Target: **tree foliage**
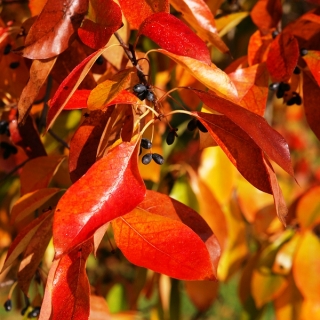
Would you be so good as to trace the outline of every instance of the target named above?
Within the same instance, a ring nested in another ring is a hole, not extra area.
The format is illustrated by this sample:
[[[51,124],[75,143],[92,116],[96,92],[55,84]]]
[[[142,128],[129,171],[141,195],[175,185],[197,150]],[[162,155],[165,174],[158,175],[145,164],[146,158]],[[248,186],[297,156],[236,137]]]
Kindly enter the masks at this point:
[[[319,159],[320,117],[318,99],[320,92],[320,13],[318,0],[311,0],[300,9],[296,3],[283,4],[278,0],[238,1],[191,0],[171,1],[91,0],[1,1],[0,28],[1,102],[0,139],[1,186],[0,231],[0,296],[6,310],[23,308],[22,314],[41,319],[113,319],[112,313],[132,320],[141,314],[142,303],[148,316],[158,313],[158,318],[183,319],[179,303],[181,286],[197,310],[194,320],[217,310],[219,286],[235,278],[242,307],[233,313],[233,318],[260,319],[267,310],[273,310],[276,319],[320,319],[320,260]],[[296,10],[295,14],[288,13],[288,7]],[[20,307],[22,295],[26,306]]]

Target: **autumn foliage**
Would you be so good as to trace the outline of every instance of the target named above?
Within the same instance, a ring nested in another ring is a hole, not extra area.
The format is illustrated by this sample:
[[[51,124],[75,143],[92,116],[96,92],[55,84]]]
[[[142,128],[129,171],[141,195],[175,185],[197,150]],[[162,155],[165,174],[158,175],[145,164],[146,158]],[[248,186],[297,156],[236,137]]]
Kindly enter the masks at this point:
[[[195,0],[118,0],[32,0],[1,2],[0,27],[0,115],[0,178],[1,182],[0,231],[0,301],[6,311],[13,310],[15,317],[61,320],[110,319],[201,319],[215,312],[218,319],[320,319],[320,173],[319,169],[320,109],[320,1],[310,0],[300,9],[290,2],[284,7],[280,0],[239,1]],[[238,309],[221,301],[223,287],[234,280],[233,289],[238,292]],[[187,302],[192,311],[183,312],[182,296]],[[289,7],[298,9],[291,15]]]

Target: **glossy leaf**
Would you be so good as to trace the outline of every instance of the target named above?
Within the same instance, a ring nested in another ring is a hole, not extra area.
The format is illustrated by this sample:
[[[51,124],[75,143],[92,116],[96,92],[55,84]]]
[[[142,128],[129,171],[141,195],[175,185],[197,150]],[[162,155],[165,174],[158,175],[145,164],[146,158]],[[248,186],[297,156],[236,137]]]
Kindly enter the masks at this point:
[[[299,56],[299,47],[298,42],[294,36],[288,33],[280,33],[274,40],[271,44],[269,50],[267,59],[266,64],[271,77],[274,82],[287,82],[290,78],[297,64]]]
[[[47,219],[51,219],[52,215],[52,211],[48,211],[37,218],[21,230],[17,236],[12,243],[8,251],[6,259],[2,269],[2,271],[4,270],[13,263],[16,258],[26,249],[28,245],[31,240],[35,235],[37,231]]]
[[[197,90],[193,90],[205,104],[209,108],[223,114],[227,117],[247,133],[262,150],[274,161],[293,177],[293,171],[291,163],[290,155],[287,143],[281,135],[271,127],[267,123],[264,118],[220,97],[213,94]]]
[[[239,100],[239,104],[243,107],[263,117],[266,106],[268,94],[268,75],[265,64],[258,64],[248,68],[239,69],[229,75],[230,79],[235,85],[237,89],[240,101]]]
[[[129,68],[124,70],[123,70],[118,73],[110,79],[107,80],[97,85],[97,87],[92,90],[88,98],[87,104],[89,110],[96,110],[100,109],[115,99],[118,94],[123,90],[129,87],[131,79],[131,75],[135,70],[135,68]]]
[[[107,44],[113,33],[121,27],[122,23],[122,17],[121,10],[118,4],[112,0],[94,0],[90,2],[89,20],[85,18],[81,26],[78,30],[78,34],[83,43],[84,43],[91,48],[95,49],[99,49]]]
[[[220,17],[215,20],[217,29],[220,37],[222,37],[225,35],[234,28],[245,18],[249,15],[249,12],[237,12],[235,13],[228,14],[221,17]]]
[[[31,160],[25,164],[22,170],[20,177],[21,189],[20,193],[22,195],[47,187],[51,179],[64,159],[63,156],[50,155],[48,156],[38,157]]]
[[[86,272],[85,266],[89,255],[92,251],[93,246],[91,238],[80,246],[61,258],[58,265],[54,276],[52,292],[52,320],[65,319],[71,319],[88,320],[90,309],[90,287]]]
[[[17,202],[13,205],[11,213],[11,223],[16,223],[23,220],[27,216],[32,213],[43,204],[52,197],[62,189],[56,188],[43,188],[26,194],[19,198]]]
[[[142,0],[135,1],[129,0],[120,0],[119,2],[124,15],[128,21],[132,29],[138,29],[142,22],[153,14],[158,12],[162,12],[169,13],[169,7],[170,9],[169,1],[165,0],[165,1],[154,0],[150,1]]]
[[[76,182],[80,177],[84,175],[91,166],[96,162],[97,150],[100,142],[101,136],[113,110],[113,108],[109,108],[107,112],[103,112],[100,110],[92,111],[89,116],[85,118],[81,125],[77,130],[73,136],[70,143],[69,168],[70,176],[72,183]]]
[[[171,0],[170,3],[176,10],[182,13],[184,18],[196,31],[202,39],[216,46],[220,51],[228,54],[229,50],[218,34],[213,15],[205,1],[201,0],[185,0],[181,1],[175,0]]]
[[[83,18],[87,11],[88,7],[88,0],[64,1],[66,0],[48,0],[37,19],[28,32],[22,52],[23,56],[30,59],[47,59],[56,56],[66,50],[76,31],[79,28]]]
[[[312,74],[318,85],[319,87],[320,85],[320,75],[318,71],[319,71],[320,65],[320,52],[318,51],[308,50],[308,54],[304,56],[303,57],[303,58],[307,64]]]
[[[133,263],[179,279],[192,280],[212,280],[216,278],[216,270],[220,254],[220,247],[217,240],[208,226],[202,218],[193,210],[163,194],[151,191],[147,191],[146,199],[135,209],[126,215],[117,219],[112,222],[116,242],[118,246],[127,258],[127,259]]]
[[[165,50],[159,49],[155,51],[162,53],[166,55],[184,68],[194,77],[198,80],[208,88],[218,94],[222,95],[231,99],[238,100],[238,96],[237,91],[234,85],[230,79],[227,74],[213,64],[210,66],[198,60],[192,58],[180,56],[171,53]]]
[[[266,61],[267,59],[270,48],[270,46],[273,40],[272,37],[271,33],[264,35],[258,30],[250,37],[248,48],[248,62],[249,66],[252,66]]]
[[[203,122],[211,135],[226,154],[229,159],[242,175],[252,184],[259,189],[268,193],[272,193],[268,176],[268,174],[263,161],[263,154],[261,150],[247,134],[225,116],[203,113],[196,113]]]
[[[320,262],[318,258],[318,253],[320,249],[320,244],[319,239],[312,231],[308,231],[303,234],[297,250],[295,256],[293,266],[293,275],[297,286],[304,297],[309,300],[315,301],[319,301],[320,297],[320,280],[318,275],[320,268]]]
[[[309,229],[316,225],[316,224],[320,222],[320,186],[315,186],[306,192],[300,199],[297,205],[296,212],[296,216],[299,223],[302,229]]]
[[[200,61],[209,66],[211,65],[211,59],[209,51],[205,43],[188,27],[181,21],[171,14],[162,12],[160,13],[156,13],[147,18],[141,25],[138,32],[138,37],[142,34],[148,37],[159,45],[163,49],[175,55],[192,58]]]
[[[258,0],[258,1],[253,8],[251,12],[251,17],[256,26],[265,34],[272,28],[276,28],[282,16],[282,4],[280,0]]]
[[[30,77],[28,82],[22,92],[18,103],[18,107],[19,115],[18,122],[23,121],[29,112],[34,102],[38,95],[41,88],[45,82],[54,65],[56,61],[56,58],[52,58],[47,60],[33,60],[30,70]]]
[[[103,158],[98,161],[88,170],[86,174],[70,187],[60,200],[55,211],[53,234],[56,259],[67,253],[80,244],[84,242],[93,235],[96,230],[104,224],[130,211],[138,205],[143,199],[145,195],[145,186],[139,174],[137,164],[137,154],[136,141],[128,143],[122,143],[113,149]]]
[[[320,111],[318,102],[318,98],[320,93],[320,88],[308,73],[304,73],[303,80],[303,104],[304,106],[306,119],[311,129],[317,137],[320,140],[320,126],[319,128]]]
[[[21,289],[27,296],[28,294],[29,286],[37,270],[46,250],[52,235],[53,211],[52,214],[49,214],[48,219],[45,219],[32,238],[26,248],[24,254],[23,259],[20,264],[19,268],[18,277],[18,282]]]
[[[94,52],[85,59],[77,66],[73,69],[67,77],[62,82],[52,98],[49,103],[50,109],[48,110],[47,121],[47,130],[51,127],[53,123],[63,109],[88,73],[96,61],[104,51],[108,49],[108,46]]]

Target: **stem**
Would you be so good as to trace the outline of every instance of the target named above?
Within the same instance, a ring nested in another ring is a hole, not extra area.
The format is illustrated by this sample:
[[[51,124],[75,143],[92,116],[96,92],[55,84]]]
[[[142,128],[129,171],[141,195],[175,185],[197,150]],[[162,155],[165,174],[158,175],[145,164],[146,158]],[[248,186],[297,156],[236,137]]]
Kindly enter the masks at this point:
[[[18,282],[17,281],[13,283],[12,287],[11,287],[8,295],[8,299],[12,299],[11,298],[13,291],[15,288]]]
[[[29,158],[27,159],[18,165],[6,175],[0,180],[0,184],[2,183],[8,178],[12,175],[18,170],[22,167],[30,160],[32,159]]]
[[[61,138],[55,134],[52,130],[53,129],[49,129],[48,132],[51,136],[65,147],[65,148],[70,149],[70,146]]]

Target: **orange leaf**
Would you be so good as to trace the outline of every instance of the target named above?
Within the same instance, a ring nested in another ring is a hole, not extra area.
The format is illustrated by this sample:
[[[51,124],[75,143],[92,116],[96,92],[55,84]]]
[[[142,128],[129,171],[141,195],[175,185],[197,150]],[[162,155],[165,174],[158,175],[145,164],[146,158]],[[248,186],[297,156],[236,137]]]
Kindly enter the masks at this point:
[[[111,78],[101,83],[96,87],[92,90],[88,98],[87,104],[89,110],[96,110],[102,108],[114,99],[119,93],[130,85],[131,75],[135,70],[135,68],[129,68],[119,72]]]
[[[90,313],[89,320],[111,320],[111,316],[106,302],[106,299],[100,296],[90,295]]]
[[[162,12],[160,13],[156,13],[147,18],[141,25],[137,37],[138,37],[142,34],[148,37],[159,45],[163,49],[175,55],[192,58],[202,62],[210,67],[211,63],[211,59],[209,51],[206,45],[190,28],[177,18],[169,13]]]
[[[250,15],[253,21],[257,26],[264,34],[268,33],[271,28],[276,28],[282,16],[282,4],[280,0],[258,0],[258,1],[253,8]]]
[[[195,211],[179,202],[163,194],[151,191],[147,191],[146,199],[135,209],[126,215],[117,219],[112,222],[116,242],[119,247],[128,260],[137,265],[142,266],[178,279],[191,280],[212,280],[216,278],[216,271],[218,262],[220,255],[220,247],[216,238],[204,220]]]
[[[271,77],[274,82],[286,82],[290,79],[297,64],[299,56],[299,47],[298,42],[294,36],[288,33],[280,33],[273,41],[270,46],[266,63],[267,63],[267,67]]]
[[[270,47],[270,45],[273,41],[272,36],[270,33],[263,35],[261,33],[258,29],[250,38],[248,48],[248,62],[249,66],[252,66],[266,61]]]
[[[49,156],[38,157],[31,160],[25,164],[22,170],[20,177],[21,191],[21,195],[35,191],[39,189],[46,188],[48,185],[51,179],[64,159],[64,157],[62,156],[49,155]]]
[[[75,183],[67,190],[58,203],[54,219],[53,237],[55,249],[55,259],[60,257],[88,239],[93,236],[96,230],[104,224],[134,209],[143,199],[145,195],[145,186],[138,172],[137,155],[136,141],[128,143],[121,143],[113,149],[103,158],[98,161]]]
[[[29,243],[35,235],[37,231],[47,219],[51,219],[52,217],[52,213],[53,212],[49,211],[37,218],[21,230],[17,236],[12,243],[8,251],[6,259],[2,269],[2,271],[4,270],[13,263],[16,258],[26,249]]]
[[[213,64],[210,66],[198,60],[188,57],[180,56],[161,49],[155,50],[157,52],[163,53],[187,70],[193,76],[203,84],[211,90],[219,94],[234,100],[238,100],[238,96],[237,91],[234,85],[226,73]]]
[[[308,54],[304,56],[303,57],[303,58],[307,64],[314,78],[317,82],[318,86],[320,86],[320,75],[319,71],[320,65],[320,51],[316,51],[308,50]]]
[[[164,12],[169,13],[170,6],[168,0],[154,0],[150,1],[142,0],[120,0],[119,2],[124,15],[128,21],[132,29],[138,29],[142,22],[154,13],[159,12]]]
[[[229,74],[230,79],[235,85],[237,89],[240,101],[239,100],[239,104],[243,107],[263,117],[266,106],[268,94],[268,73],[266,67],[264,63],[247,68],[239,69],[233,73]]]
[[[83,18],[87,11],[88,7],[88,0],[79,0],[67,2],[63,0],[48,0],[35,22],[30,29],[26,38],[24,46],[18,49],[22,50],[23,56],[30,59],[45,59],[53,57],[61,53],[68,48],[69,42],[78,28],[79,28]]]
[[[20,222],[25,219],[28,215],[32,213],[43,204],[60,191],[62,189],[56,188],[43,188],[26,194],[19,198],[12,208],[11,215],[10,219],[12,224],[15,223]]]
[[[303,78],[303,104],[304,106],[306,119],[311,129],[319,140],[320,138],[320,128],[319,124],[320,116],[319,101],[320,89],[318,84],[312,79],[311,75],[304,71]]]
[[[52,291],[52,320],[70,319],[87,320],[90,312],[90,287],[85,268],[86,262],[90,253],[91,253],[93,245],[91,239],[90,239],[77,248],[61,258],[55,272]]]
[[[315,301],[320,301],[320,280],[319,276],[320,272],[320,262],[318,254],[320,251],[320,244],[319,239],[312,231],[308,231],[303,234],[297,250],[295,256],[293,266],[293,275],[297,286],[304,297],[304,298],[309,299]]]
[[[30,70],[30,77],[28,82],[21,94],[18,104],[19,115],[18,122],[20,122],[24,120],[32,106],[32,105],[37,97],[41,88],[45,82],[54,65],[56,61],[56,58],[52,58],[47,60],[33,60]]]
[[[204,0],[185,0],[181,1],[175,0],[171,0],[170,3],[176,10],[182,13],[185,20],[192,26],[202,39],[216,46],[220,51],[228,54],[229,50],[218,34],[213,15],[211,11]]]

